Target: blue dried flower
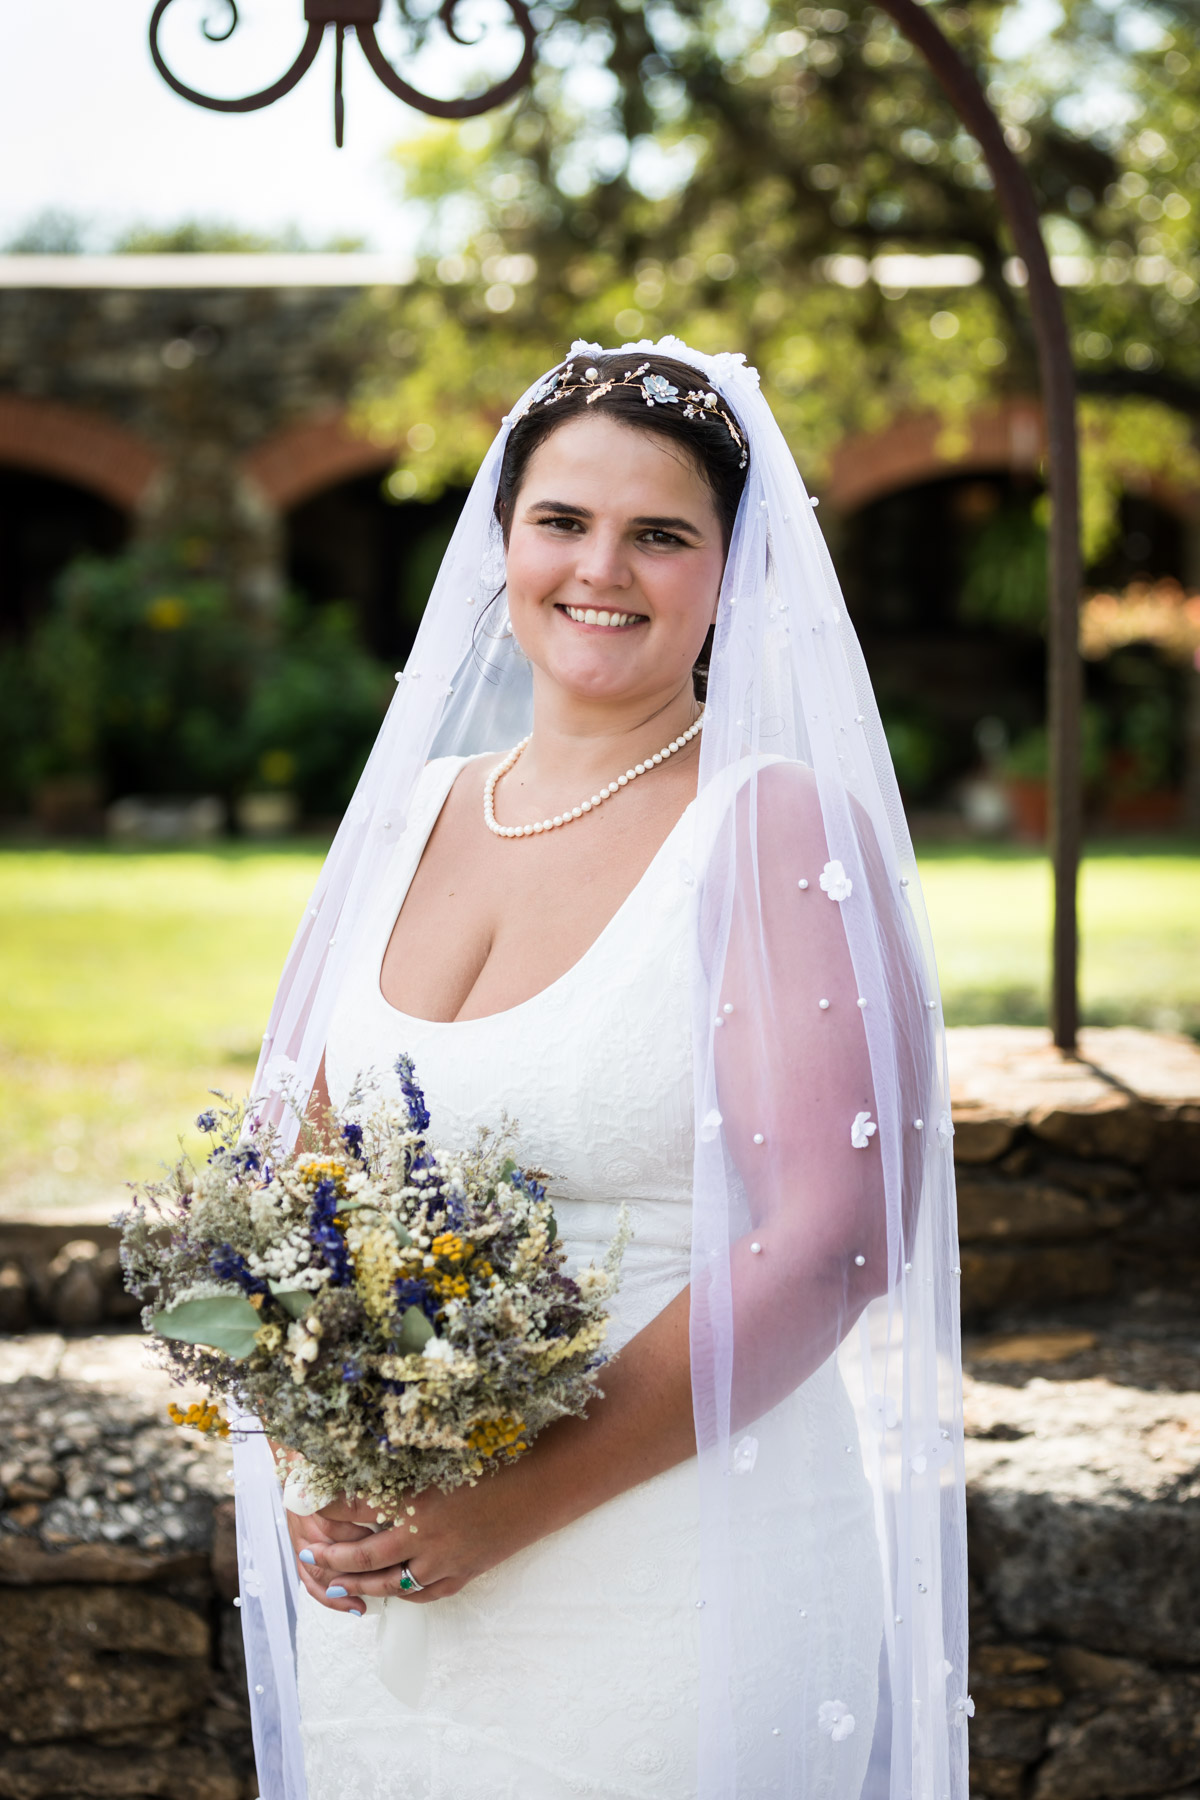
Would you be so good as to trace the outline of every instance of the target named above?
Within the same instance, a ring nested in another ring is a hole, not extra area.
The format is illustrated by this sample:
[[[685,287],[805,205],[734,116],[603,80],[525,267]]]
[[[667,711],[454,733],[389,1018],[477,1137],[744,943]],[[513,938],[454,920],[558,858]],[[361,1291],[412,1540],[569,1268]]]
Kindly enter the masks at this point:
[[[337,1210],[338,1197],[335,1185],[331,1180],[322,1180],[314,1191],[310,1217],[310,1241],[320,1253],[331,1274],[334,1286],[346,1286],[351,1283],[353,1275],[351,1260],[343,1236],[334,1221]]]
[[[356,1123],[348,1123],[342,1127],[341,1135],[351,1155],[360,1160],[363,1158],[363,1129],[361,1125]]]
[[[216,1250],[210,1253],[210,1267],[218,1279],[235,1282],[248,1295],[266,1295],[270,1292],[266,1280],[253,1274],[242,1254],[234,1250],[230,1244],[224,1243]]]
[[[362,1378],[363,1371],[358,1360],[352,1357],[347,1357],[341,1365],[341,1379],[348,1384],[356,1382]]]
[[[418,1133],[426,1132],[430,1123],[430,1115],[427,1109],[423,1092],[416,1081],[414,1063],[409,1055],[402,1053],[396,1060],[395,1071],[400,1079],[401,1091],[406,1103],[411,1129]]]
[[[196,1119],[195,1124],[197,1129],[206,1133],[214,1133],[218,1128],[216,1116],[212,1111],[204,1111]]]
[[[393,1285],[393,1292],[396,1297],[397,1311],[400,1316],[411,1306],[419,1306],[429,1319],[431,1323],[435,1321],[440,1304],[424,1282],[418,1279],[399,1277]]]
[[[541,1202],[546,1198],[546,1186],[521,1170],[516,1170],[509,1177],[509,1185],[515,1190],[527,1193],[534,1201]]]

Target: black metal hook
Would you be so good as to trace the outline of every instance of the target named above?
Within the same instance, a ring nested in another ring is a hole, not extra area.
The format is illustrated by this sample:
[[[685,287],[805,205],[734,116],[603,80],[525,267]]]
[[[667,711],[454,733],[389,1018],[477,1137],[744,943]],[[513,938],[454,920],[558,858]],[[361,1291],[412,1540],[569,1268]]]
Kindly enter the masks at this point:
[[[353,29],[377,78],[396,96],[424,114],[445,119],[464,119],[480,115],[508,101],[530,81],[537,36],[525,0],[506,0],[510,13],[524,40],[521,58],[512,74],[473,98],[445,101],[428,96],[405,81],[387,60],[375,37],[375,25],[381,9],[380,0],[305,0],[306,37],[294,63],[279,80],[254,94],[232,99],[217,98],[194,90],[174,75],[165,60],[158,43],[161,20],[174,0],[156,0],[149,27],[149,45],[153,62],[166,83],[184,99],[210,110],[228,113],[250,112],[266,106],[290,92],[308,71],[316,57],[327,24],[335,29],[334,116],[336,146],[342,147],[344,139],[344,41],[346,29]],[[442,0],[438,16],[453,43],[469,46],[479,40],[461,36],[454,23],[458,0]],[[225,42],[240,23],[237,0],[223,0],[230,10],[230,22],[224,33],[211,31],[207,18],[202,23],[203,36],[210,42]]]

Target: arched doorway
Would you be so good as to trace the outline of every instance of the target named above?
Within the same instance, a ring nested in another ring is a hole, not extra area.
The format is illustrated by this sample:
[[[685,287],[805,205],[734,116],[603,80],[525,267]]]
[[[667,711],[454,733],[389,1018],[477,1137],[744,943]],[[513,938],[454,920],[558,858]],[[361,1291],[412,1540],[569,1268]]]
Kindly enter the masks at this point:
[[[884,716],[901,785],[910,803],[939,810],[949,804],[958,784],[986,763],[1025,756],[1034,775],[1044,714],[1046,553],[1041,482],[1035,469],[1007,464],[958,470],[887,486],[839,521],[836,561]],[[1087,667],[1087,736],[1096,810],[1104,810],[1104,788],[1114,793],[1126,776],[1132,788],[1176,789],[1183,778],[1187,703],[1185,674],[1147,647],[1135,647]],[[1086,574],[1089,588],[1124,589],[1131,581],[1187,574],[1187,532],[1180,515],[1149,494],[1128,494],[1122,498],[1119,530],[1109,550]]]
[[[85,486],[0,462],[0,640],[22,638],[49,603],[57,577],[72,560],[85,553],[112,555],[121,549],[129,537],[130,523],[127,513]]]
[[[375,654],[399,667],[408,655],[434,579],[466,495],[455,489],[428,504],[391,500],[380,472],[343,480],[293,506],[285,518],[285,552],[288,583],[297,592],[314,602],[347,601],[354,607],[362,640]]]

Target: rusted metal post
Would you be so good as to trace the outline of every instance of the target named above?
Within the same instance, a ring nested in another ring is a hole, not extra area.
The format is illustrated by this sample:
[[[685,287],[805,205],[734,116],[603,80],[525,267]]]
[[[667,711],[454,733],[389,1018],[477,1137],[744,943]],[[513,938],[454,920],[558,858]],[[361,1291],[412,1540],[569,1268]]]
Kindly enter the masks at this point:
[[[1037,198],[978,79],[940,29],[929,8],[910,0],[877,0],[906,36],[919,48],[986,158],[1017,251],[1025,266],[1046,423],[1051,514],[1049,572],[1047,703],[1049,758],[1049,830],[1054,879],[1051,999],[1053,1041],[1068,1053],[1075,1051],[1078,1026],[1078,955],[1077,890],[1082,830],[1082,769],[1081,746],[1082,668],[1078,644],[1078,614],[1080,579],[1078,454],[1074,374],[1067,319],[1042,235]]]

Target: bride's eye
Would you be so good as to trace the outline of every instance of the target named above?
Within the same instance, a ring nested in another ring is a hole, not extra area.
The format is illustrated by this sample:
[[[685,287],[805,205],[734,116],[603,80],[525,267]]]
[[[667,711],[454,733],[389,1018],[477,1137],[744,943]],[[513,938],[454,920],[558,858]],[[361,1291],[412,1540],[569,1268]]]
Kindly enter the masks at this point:
[[[642,534],[642,542],[646,542],[656,545],[679,546],[688,547],[685,539],[676,534],[660,528],[652,528]]]
[[[538,523],[555,531],[575,533],[582,529],[582,523],[577,519],[567,516],[552,516],[541,519]]]

